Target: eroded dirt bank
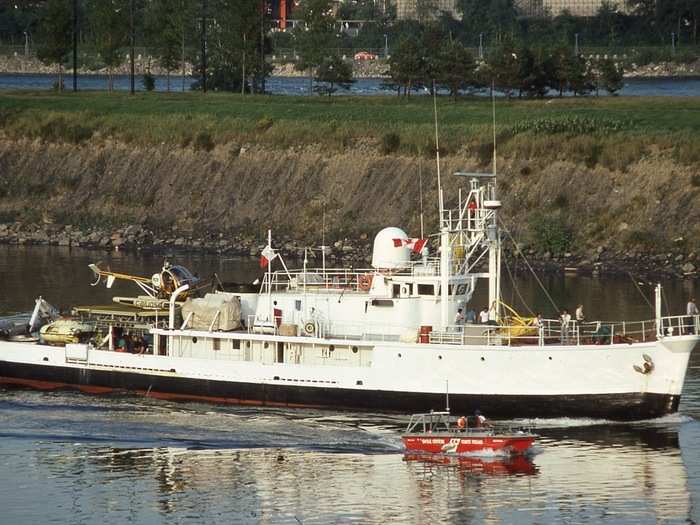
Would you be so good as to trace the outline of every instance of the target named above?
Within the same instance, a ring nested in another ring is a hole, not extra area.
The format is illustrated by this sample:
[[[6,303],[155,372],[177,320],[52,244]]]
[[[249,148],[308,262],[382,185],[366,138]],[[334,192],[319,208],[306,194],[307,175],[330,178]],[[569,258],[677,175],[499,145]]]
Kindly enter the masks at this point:
[[[422,176],[426,229],[434,232],[436,219],[436,167],[433,159],[381,154],[373,147],[358,147],[333,154],[311,146],[283,151],[229,144],[205,151],[169,146],[143,148],[95,139],[81,146],[33,141],[0,140],[0,243],[50,243],[135,248],[157,245],[200,248],[226,252],[255,253],[269,226],[290,252],[307,243],[319,245],[324,222],[327,244],[333,244],[337,257],[366,258],[374,232],[388,224],[403,227],[410,235],[419,236],[419,172]],[[696,170],[661,154],[646,156],[620,172],[563,161],[499,159],[499,186],[504,203],[503,222],[525,253],[541,263],[557,267],[575,266],[587,270],[633,267],[637,269],[693,275],[700,263],[700,184]],[[451,174],[456,170],[485,171],[475,159],[456,153],[443,159],[442,170],[447,194],[454,197],[459,179]]]

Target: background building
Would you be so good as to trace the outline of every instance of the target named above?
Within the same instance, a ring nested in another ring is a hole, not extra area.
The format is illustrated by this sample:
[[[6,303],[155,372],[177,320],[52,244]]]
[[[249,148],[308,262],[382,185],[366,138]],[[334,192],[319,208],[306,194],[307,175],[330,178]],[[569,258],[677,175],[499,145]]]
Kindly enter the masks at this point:
[[[460,19],[461,15],[458,11],[456,5],[456,0],[396,0],[397,19],[401,20],[406,19],[417,19],[424,18],[436,15],[441,11],[449,12],[455,19]]]
[[[547,16],[545,15],[558,16],[565,10],[576,16],[594,16],[605,0],[516,0],[516,4],[523,14],[527,16]],[[624,0],[609,0],[609,3],[613,5],[620,10],[624,9]]]

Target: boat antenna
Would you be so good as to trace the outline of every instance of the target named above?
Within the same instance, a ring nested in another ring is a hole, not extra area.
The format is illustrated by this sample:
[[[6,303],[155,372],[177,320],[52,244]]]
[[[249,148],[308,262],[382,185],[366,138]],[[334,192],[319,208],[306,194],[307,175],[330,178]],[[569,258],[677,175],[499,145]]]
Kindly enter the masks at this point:
[[[422,158],[419,158],[419,188],[420,210],[420,238],[424,240],[424,219],[423,202],[422,179]]]
[[[439,208],[439,221],[440,229],[442,229],[443,213],[443,194],[441,182],[440,159],[439,134],[438,129],[437,104],[435,80],[433,80],[432,88],[433,94],[435,136],[437,172],[438,192]]]
[[[492,101],[492,121],[493,143],[493,165],[494,185],[496,185],[497,167],[497,152],[496,129],[496,121],[495,86],[495,82],[492,78],[492,87],[491,91]]]
[[[326,257],[325,234],[325,217],[326,207],[325,199],[322,206],[322,243],[321,247],[322,257],[322,270],[324,282],[326,283],[326,289],[328,286],[326,279]]]

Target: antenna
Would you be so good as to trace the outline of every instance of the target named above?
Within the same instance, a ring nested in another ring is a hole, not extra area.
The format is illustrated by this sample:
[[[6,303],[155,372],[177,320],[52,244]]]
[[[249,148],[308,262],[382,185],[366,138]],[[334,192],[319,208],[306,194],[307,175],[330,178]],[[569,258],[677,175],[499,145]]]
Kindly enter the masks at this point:
[[[326,204],[324,199],[322,213],[322,243],[321,247],[322,255],[322,268],[323,278],[325,283],[325,287],[328,287],[326,276],[326,257],[325,234],[325,213],[326,209],[325,208]]]
[[[493,165],[494,185],[496,184],[497,166],[497,155],[496,132],[496,117],[495,94],[495,82],[496,81],[492,80],[492,87],[491,91],[492,99],[492,116],[493,122],[492,126],[493,130]]]
[[[422,157],[419,160],[419,188],[420,210],[420,238],[424,240],[424,220],[423,203],[422,180]]]
[[[439,205],[439,213],[440,229],[442,229],[443,213],[443,195],[441,183],[440,158],[439,138],[438,127],[436,93],[435,80],[432,85],[433,91],[434,113],[435,135],[436,156],[437,170],[438,193]]]

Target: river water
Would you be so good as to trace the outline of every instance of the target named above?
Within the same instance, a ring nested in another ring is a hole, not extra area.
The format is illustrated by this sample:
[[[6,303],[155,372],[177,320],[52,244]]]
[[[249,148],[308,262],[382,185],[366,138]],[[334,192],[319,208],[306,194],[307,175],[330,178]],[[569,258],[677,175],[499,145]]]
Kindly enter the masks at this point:
[[[400,416],[326,411],[230,407],[191,403],[170,403],[137,396],[91,396],[78,393],[0,389],[0,501],[3,523],[284,523],[297,524],[356,523],[535,524],[550,523],[673,524],[700,523],[700,351],[692,356],[679,413],[655,420],[626,424],[584,419],[534,420],[540,439],[533,455],[515,460],[476,456],[442,462],[421,460],[403,455],[399,436],[406,419]],[[116,271],[153,274],[163,261],[163,256],[100,252],[52,247],[0,247],[0,315],[28,311],[39,293],[55,305],[98,304],[133,291],[127,282],[111,289],[90,286],[91,273],[86,264],[100,260]],[[580,277],[567,275],[541,277],[559,309],[583,302],[589,317],[645,319],[653,317],[644,297],[651,298],[651,283],[624,277]],[[173,254],[168,258],[206,275],[215,272],[225,281],[250,281],[259,273],[256,260]],[[699,281],[664,281],[668,309],[679,314],[688,296],[700,292]],[[532,278],[516,274],[517,290],[532,307],[551,315],[555,309]]]
[[[630,78],[625,80],[623,89],[619,91],[620,96],[700,96],[700,78]],[[56,75],[40,74],[20,74],[0,73],[0,90],[50,90],[56,80]],[[266,89],[270,94],[285,95],[308,95],[309,84],[308,77],[269,77],[266,82]],[[369,78],[371,79],[357,79],[348,91],[339,90],[338,94],[348,93],[354,95],[396,95],[395,91],[385,89],[383,79]],[[80,75],[78,81],[78,90],[107,90],[107,77],[103,75]],[[130,89],[129,75],[117,75],[114,79],[114,90],[125,91]],[[167,87],[165,76],[156,76],[156,91],[165,91]],[[182,89],[182,77],[171,77],[171,89],[176,92]],[[72,89],[72,77],[68,76],[64,79],[65,88]],[[136,90],[143,91],[141,77],[136,77]],[[193,81],[192,77],[187,77],[185,83],[187,91]],[[489,95],[489,91],[485,90],[476,94]]]

